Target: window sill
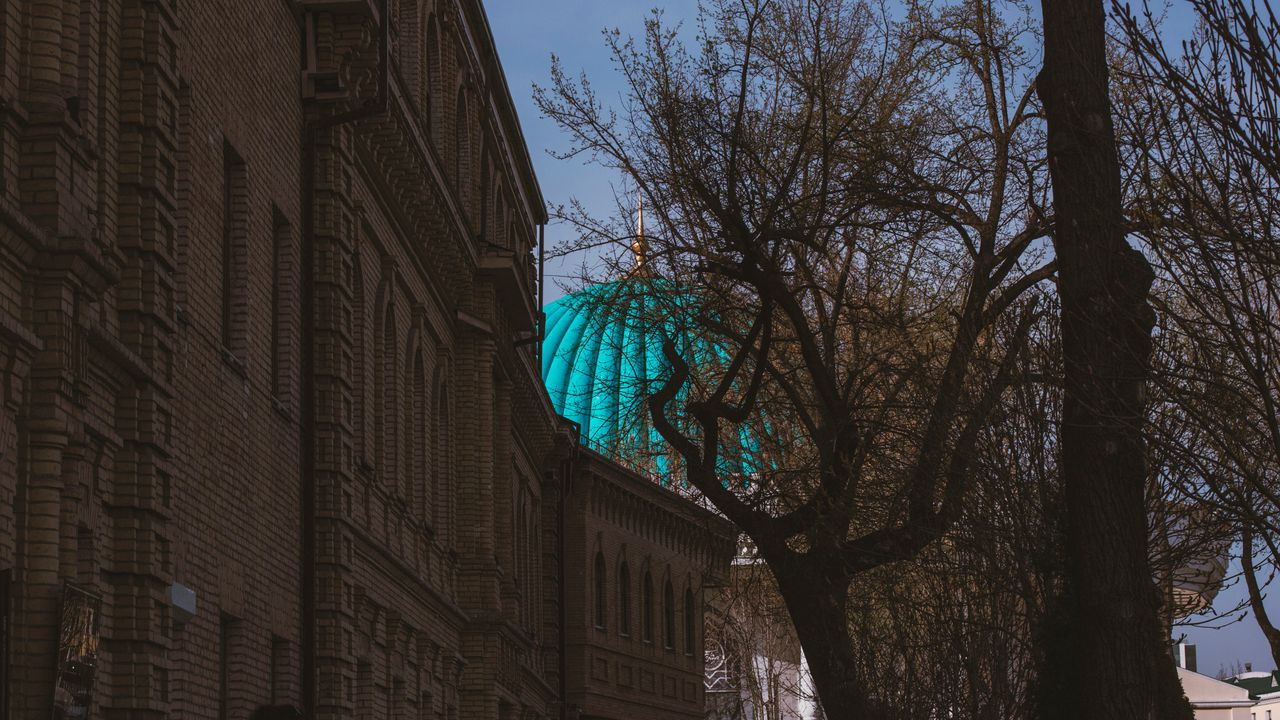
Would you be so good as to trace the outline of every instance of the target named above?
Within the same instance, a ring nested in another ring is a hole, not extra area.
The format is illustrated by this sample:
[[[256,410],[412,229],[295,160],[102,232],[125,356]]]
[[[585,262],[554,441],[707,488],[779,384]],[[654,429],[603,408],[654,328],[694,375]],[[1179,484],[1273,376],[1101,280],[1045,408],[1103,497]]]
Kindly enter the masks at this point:
[[[223,362],[242,378],[247,378],[247,376],[244,362],[232,351],[224,347],[222,350],[222,358]]]
[[[293,422],[293,414],[291,409],[281,397],[274,394],[271,398],[273,408],[277,414],[287,421]]]

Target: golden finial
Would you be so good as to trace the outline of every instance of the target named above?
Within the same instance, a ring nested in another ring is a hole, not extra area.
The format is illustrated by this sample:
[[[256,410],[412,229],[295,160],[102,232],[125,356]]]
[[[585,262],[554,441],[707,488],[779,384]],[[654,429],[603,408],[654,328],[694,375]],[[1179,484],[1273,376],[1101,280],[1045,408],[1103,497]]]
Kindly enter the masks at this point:
[[[648,248],[644,230],[643,199],[643,194],[639,194],[639,201],[637,225],[637,231],[632,243],[633,261],[633,274],[641,274],[647,272],[646,265]]]

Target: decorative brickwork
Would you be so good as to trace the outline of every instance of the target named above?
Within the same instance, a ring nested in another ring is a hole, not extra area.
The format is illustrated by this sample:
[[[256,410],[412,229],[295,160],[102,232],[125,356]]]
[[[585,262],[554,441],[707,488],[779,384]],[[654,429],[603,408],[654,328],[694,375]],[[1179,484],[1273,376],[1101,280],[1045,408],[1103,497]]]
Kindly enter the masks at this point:
[[[711,594],[726,580],[737,532],[726,521],[590,451],[581,451],[567,507],[566,539],[567,637],[567,700],[585,718],[704,718],[704,652],[703,624]]]
[[[573,442],[552,411],[535,369],[533,242],[545,212],[479,0],[0,0],[0,610],[10,613],[0,638],[0,718],[50,717],[54,706],[88,702],[89,718],[244,718],[267,707],[292,706],[314,719],[551,718],[568,709],[560,694],[605,647],[566,639],[578,624],[583,583],[573,556],[589,525],[670,571],[678,589],[701,593],[712,541],[688,528],[690,507],[658,490],[627,501],[647,530],[611,515],[613,504],[571,461]],[[656,654],[637,667],[677,689],[628,717],[693,717],[702,705],[684,689],[700,670],[701,652]],[[87,695],[56,674],[68,586],[101,610],[82,626],[78,657],[92,658],[94,687]],[[628,707],[624,689],[609,712]]]

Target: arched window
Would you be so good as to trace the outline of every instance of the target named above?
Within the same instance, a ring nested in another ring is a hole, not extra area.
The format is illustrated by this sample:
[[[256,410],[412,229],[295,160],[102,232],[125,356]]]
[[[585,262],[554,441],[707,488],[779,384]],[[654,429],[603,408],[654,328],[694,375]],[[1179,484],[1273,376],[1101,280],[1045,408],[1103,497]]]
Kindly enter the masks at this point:
[[[674,649],[675,643],[675,615],[674,594],[672,585],[669,579],[664,584],[663,605],[664,631],[664,646],[668,649]]]
[[[443,380],[443,370],[435,388],[434,442],[433,453],[433,482],[436,535],[447,548],[452,541],[453,474],[451,447],[451,413],[448,384]]]
[[[653,585],[650,572],[646,570],[643,577],[641,592],[641,611],[642,639],[646,642],[653,642],[654,635],[653,630]]]
[[[365,295],[365,282],[359,249],[352,253],[351,275],[350,279],[353,314],[351,331],[355,381],[353,389],[353,423],[358,466],[363,468],[373,453],[369,441],[371,426],[368,415],[370,406],[367,395],[370,386],[369,375],[373,367],[369,357],[373,345],[369,341],[368,316]]]
[[[607,588],[606,565],[603,553],[598,551],[595,558],[594,577],[595,592],[594,605],[594,626],[602,629],[606,627],[607,600],[606,595]]]
[[[481,238],[490,243],[495,243],[495,239],[488,236],[489,224],[489,217],[490,175],[487,151],[482,151],[481,158],[479,196],[479,231]]]
[[[381,327],[378,364],[375,370],[376,406],[375,427],[379,452],[378,470],[385,488],[397,490],[397,476],[400,469],[397,464],[398,403],[397,398],[398,359],[394,307],[387,301]]]
[[[427,468],[427,456],[431,439],[427,430],[428,420],[426,367],[423,353],[420,348],[413,354],[411,371],[412,385],[408,398],[409,402],[406,414],[406,436],[408,444],[405,449],[406,465],[405,479],[406,499],[413,503],[416,499],[416,507],[419,517],[429,522],[431,498]]]
[[[421,78],[422,64],[420,52],[423,46],[420,37],[421,22],[418,0],[399,0],[399,8],[395,15],[396,21],[393,25],[397,60],[400,72],[411,97],[416,100],[420,97],[422,85]]]
[[[457,95],[454,128],[455,133],[454,142],[454,169],[453,177],[457,194],[463,214],[469,217],[470,197],[470,177],[469,119],[465,93],[460,88]]]
[[[439,84],[440,70],[440,45],[441,41],[435,17],[433,14],[427,21],[425,36],[426,65],[422,80],[422,88],[421,92],[423,120],[429,139],[434,141],[435,125],[436,119],[433,113],[433,97]]]
[[[629,636],[631,631],[631,609],[629,565],[624,560],[619,567],[618,580],[619,624],[619,634],[625,636]]]
[[[691,588],[686,588],[684,599],[684,650],[686,655],[693,655],[695,650],[696,636],[696,618],[694,602],[694,595]]]
[[[522,491],[514,502],[516,510],[515,519],[514,537],[520,539],[513,549],[514,559],[514,578],[516,586],[523,591],[528,577],[526,563],[527,552],[530,546],[524,542],[527,527],[526,510]],[[521,625],[526,625],[529,595],[525,594],[519,606],[519,613]]]

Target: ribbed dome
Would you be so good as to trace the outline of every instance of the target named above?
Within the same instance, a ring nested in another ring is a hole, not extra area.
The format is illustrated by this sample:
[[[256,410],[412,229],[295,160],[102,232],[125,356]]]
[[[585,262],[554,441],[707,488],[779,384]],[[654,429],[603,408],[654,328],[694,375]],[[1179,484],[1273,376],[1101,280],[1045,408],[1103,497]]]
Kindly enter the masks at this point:
[[[667,280],[641,276],[593,286],[546,305],[546,330],[543,343],[542,376],[555,411],[580,425],[580,439],[585,445],[635,469],[657,474],[663,484],[673,468],[674,457],[651,424],[645,401],[670,377],[671,368],[663,355],[663,344],[670,338],[679,353],[693,367],[705,372],[728,361],[724,350],[689,331],[686,322],[693,312],[696,298]],[[749,475],[757,459],[759,443],[742,427],[735,439],[722,438],[720,469],[723,473]],[[688,385],[677,394],[676,410],[689,392]],[[686,424],[677,416],[676,425]]]
[[[542,358],[542,376],[556,412],[580,425],[583,444],[633,466],[644,464],[643,458],[656,458],[659,472],[667,470],[661,438],[650,426],[644,400],[669,377],[670,369],[661,352],[664,341],[670,337],[681,349],[687,348],[675,321],[678,311],[690,301],[669,283],[649,278],[622,280],[593,286],[555,301],[546,307],[546,325]]]

